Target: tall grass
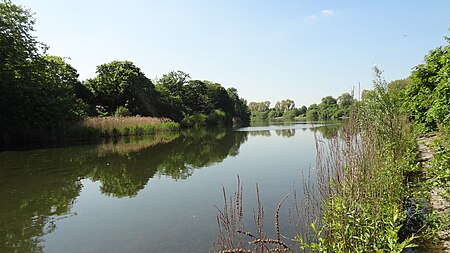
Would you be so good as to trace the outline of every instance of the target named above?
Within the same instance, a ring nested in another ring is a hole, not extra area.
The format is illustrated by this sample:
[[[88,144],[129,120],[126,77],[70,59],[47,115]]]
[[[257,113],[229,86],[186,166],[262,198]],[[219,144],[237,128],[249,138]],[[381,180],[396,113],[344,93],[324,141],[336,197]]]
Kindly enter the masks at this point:
[[[180,129],[180,125],[177,123],[165,118],[143,117],[113,117],[93,118],[87,118],[79,122],[69,124],[65,122],[51,128],[41,129],[18,129],[16,135],[4,136],[0,139],[0,148],[20,148],[24,146],[33,146],[64,145],[69,143],[88,142],[101,140],[103,138],[107,138],[123,136],[140,136],[152,134],[159,132],[173,131]]]
[[[139,136],[148,134],[152,134],[159,131],[171,131],[179,129],[179,124],[174,122],[169,119],[164,118],[144,117],[138,117],[114,117],[92,118],[88,118],[82,123],[82,127],[89,129],[94,129],[100,132],[100,134],[104,137],[131,136]]]
[[[400,231],[407,217],[404,206],[408,189],[406,183],[407,175],[415,166],[414,137],[410,130],[411,128],[405,116],[400,113],[399,99],[388,92],[387,85],[378,69],[375,69],[374,90],[364,98],[360,104],[354,107],[348,124],[342,133],[329,142],[323,142],[319,140],[317,147],[318,156],[317,165],[319,196],[315,201],[310,201],[309,206],[317,206],[319,211],[316,215],[322,218],[316,222],[311,237],[304,237],[300,236],[296,238],[301,248],[315,250],[322,252],[401,252],[406,248],[415,246],[412,241],[417,237],[413,234],[405,238],[400,238]]]
[[[417,235],[411,234],[402,237],[400,231],[407,218],[405,203],[408,190],[408,174],[416,169],[415,137],[407,119],[400,111],[399,98],[394,94],[388,92],[388,88],[380,70],[375,69],[374,80],[374,90],[366,93],[362,100],[353,107],[349,121],[341,132],[330,140],[324,140],[316,135],[317,162],[314,175],[315,182],[307,182],[304,186],[304,195],[298,200],[294,192],[295,212],[297,226],[302,229],[294,239],[298,244],[297,250],[328,252],[401,252],[407,248],[415,246],[414,241]],[[228,241],[219,239],[220,252],[270,252],[291,250],[283,247],[279,244],[274,248],[263,247],[250,249],[235,243],[221,243]],[[224,214],[230,209],[225,202],[225,209],[219,213],[220,238],[224,238],[223,234],[229,235],[225,238],[235,238],[237,234],[232,231],[240,228],[233,226],[222,229],[227,224],[231,224]],[[262,228],[262,223],[256,222],[258,230]],[[255,240],[261,241],[258,233]],[[236,214],[227,216],[236,217]]]

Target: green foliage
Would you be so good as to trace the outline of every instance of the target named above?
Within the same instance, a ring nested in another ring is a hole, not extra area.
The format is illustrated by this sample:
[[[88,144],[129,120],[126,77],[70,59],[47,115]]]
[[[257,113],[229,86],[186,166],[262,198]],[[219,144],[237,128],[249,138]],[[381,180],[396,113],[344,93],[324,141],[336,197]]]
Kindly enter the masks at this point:
[[[208,125],[222,125],[226,124],[227,118],[225,112],[219,109],[215,109],[209,113],[207,120]]]
[[[433,130],[437,129],[438,124],[449,123],[450,117],[450,44],[433,50],[425,57],[425,62],[415,67],[409,82],[406,87],[404,98],[404,102],[405,110],[409,112],[410,118],[414,119],[416,124],[423,124],[427,128]]]
[[[22,7],[14,4],[9,1],[1,1],[0,6],[0,92],[2,96],[0,102],[0,128],[2,135],[0,141],[7,140],[13,141],[16,136],[28,134],[32,131],[37,131],[60,126],[66,122],[73,122],[84,116],[85,104],[75,96],[75,89],[80,86],[76,70],[59,57],[46,56],[46,46],[36,40],[35,36],[32,34],[35,21],[30,12]]]
[[[366,93],[363,101],[353,108],[349,123],[345,126],[345,130],[329,143],[332,147],[318,148],[319,163],[317,167],[320,185],[321,199],[320,203],[323,207],[322,219],[312,226],[313,237],[310,241],[300,237],[296,238],[301,247],[322,252],[401,252],[407,248],[417,246],[413,243],[417,235],[411,235],[406,238],[399,238],[399,232],[403,225],[406,218],[406,212],[402,211],[404,206],[404,197],[407,191],[405,180],[405,174],[415,166],[415,142],[409,126],[399,108],[400,99],[388,92],[387,84],[378,68],[374,68],[374,90]],[[334,99],[328,98],[321,103],[334,106]],[[329,155],[325,150],[331,150]],[[313,107],[310,111],[317,110]]]
[[[97,75],[95,78],[86,80],[84,84],[93,94],[92,100],[94,104],[103,106],[109,114],[113,114],[119,106],[129,105],[127,107],[132,115],[157,116],[156,105],[158,102],[158,97],[152,82],[130,61],[114,61],[109,63],[97,66]]]
[[[293,119],[298,116],[300,115],[299,110],[296,108],[292,109],[291,109],[284,112],[283,117],[286,119]]]
[[[192,127],[206,126],[207,124],[207,116],[203,114],[198,113],[187,116],[183,119],[182,124],[183,126]]]
[[[183,119],[184,125],[191,125],[193,119],[198,118],[197,116],[189,117],[196,114],[208,115],[208,124],[222,124],[231,123],[233,117],[239,117],[245,122],[249,122],[249,115],[248,108],[245,101],[238,96],[236,89],[232,88],[226,89],[219,84],[214,82],[197,80],[191,80],[189,75],[181,71],[171,72],[165,75],[156,82],[156,90],[161,93],[162,109],[162,115],[179,121]],[[218,110],[222,112],[226,115],[222,117],[221,113],[217,114]]]
[[[327,96],[323,98],[320,104],[318,105],[319,107],[319,118],[325,120],[334,118],[338,109],[337,99],[331,96]]]
[[[127,107],[123,106],[119,106],[116,110],[114,114],[115,117],[126,117],[131,115],[130,112]]]

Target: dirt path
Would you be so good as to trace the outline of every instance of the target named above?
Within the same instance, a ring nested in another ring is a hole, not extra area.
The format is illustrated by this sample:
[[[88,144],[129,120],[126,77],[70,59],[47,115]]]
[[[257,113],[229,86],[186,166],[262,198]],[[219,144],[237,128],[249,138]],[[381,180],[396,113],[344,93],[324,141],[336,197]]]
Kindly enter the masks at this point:
[[[429,161],[433,158],[436,148],[432,147],[431,143],[436,139],[436,135],[431,137],[422,137],[417,139],[418,160],[423,168],[430,166]],[[430,195],[430,204],[434,210],[441,214],[448,213],[450,212],[450,204],[447,200],[442,197],[440,193],[444,191],[442,188],[432,188]],[[434,245],[432,251],[435,252],[439,252],[450,253],[450,231],[440,231],[436,233],[440,242],[436,245]],[[428,180],[433,180],[433,178],[429,178]]]

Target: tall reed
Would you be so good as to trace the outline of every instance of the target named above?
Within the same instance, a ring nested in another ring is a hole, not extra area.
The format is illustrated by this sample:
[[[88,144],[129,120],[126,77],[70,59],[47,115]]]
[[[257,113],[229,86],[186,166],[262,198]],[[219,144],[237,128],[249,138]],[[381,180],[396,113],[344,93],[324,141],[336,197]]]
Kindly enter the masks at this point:
[[[406,218],[404,207],[407,188],[405,182],[407,173],[415,166],[414,140],[408,121],[400,112],[397,97],[388,92],[388,87],[379,70],[375,68],[374,89],[365,95],[360,104],[354,106],[349,122],[338,136],[328,142],[317,140],[317,168],[319,197],[308,205],[315,205],[319,211],[316,215],[321,218],[314,227],[313,238],[300,236],[296,238],[301,248],[316,250],[322,252],[401,252],[406,248],[415,246],[413,242],[415,235],[405,238],[399,238],[399,232]]]

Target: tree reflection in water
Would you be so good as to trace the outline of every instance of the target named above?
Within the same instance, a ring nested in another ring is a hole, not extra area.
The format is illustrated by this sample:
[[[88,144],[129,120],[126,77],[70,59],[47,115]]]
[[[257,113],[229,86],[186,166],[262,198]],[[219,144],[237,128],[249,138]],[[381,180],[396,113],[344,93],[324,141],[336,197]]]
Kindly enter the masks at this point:
[[[0,208],[0,252],[43,252],[42,237],[56,229],[55,220],[75,214],[71,213],[71,209],[80,193],[83,186],[80,180],[87,179],[100,182],[101,192],[107,195],[117,197],[133,197],[148,184],[149,179],[157,175],[165,175],[177,180],[185,179],[191,175],[195,169],[204,168],[223,161],[228,156],[236,156],[239,152],[239,148],[247,139],[247,132],[236,132],[231,129],[206,129],[202,128],[167,134],[150,136],[138,139],[121,139],[95,146],[79,146],[18,152],[6,152],[0,153],[0,197],[2,201]]]

